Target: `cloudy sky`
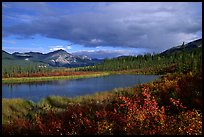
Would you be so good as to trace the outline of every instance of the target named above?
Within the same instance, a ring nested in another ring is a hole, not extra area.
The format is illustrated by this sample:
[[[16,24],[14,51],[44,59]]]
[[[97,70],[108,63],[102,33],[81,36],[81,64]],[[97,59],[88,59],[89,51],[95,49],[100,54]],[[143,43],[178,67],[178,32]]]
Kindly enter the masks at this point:
[[[131,2],[127,3],[123,2],[73,2],[52,2],[48,3],[40,2],[3,2],[2,5],[2,49],[10,53],[17,52],[26,52],[33,51],[45,53],[60,49],[63,49],[70,53],[78,55],[86,55],[93,58],[109,58],[124,55],[135,55],[147,53],[159,53],[171,47],[200,38],[202,38],[202,2],[192,2],[188,3],[182,2],[170,3],[164,2],[165,3],[155,2],[151,3],[147,2]]]

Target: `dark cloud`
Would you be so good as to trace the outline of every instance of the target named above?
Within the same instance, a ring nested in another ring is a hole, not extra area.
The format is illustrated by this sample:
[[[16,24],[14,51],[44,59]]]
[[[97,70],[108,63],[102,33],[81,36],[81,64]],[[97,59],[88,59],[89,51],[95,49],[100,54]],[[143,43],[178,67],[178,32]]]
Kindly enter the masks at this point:
[[[103,46],[145,48],[163,50],[181,43],[182,42],[192,40],[198,37],[197,32],[202,32],[202,12],[201,3],[135,3],[108,3],[90,4],[93,11],[87,10],[89,6],[88,3],[79,3],[87,8],[83,8],[82,12],[69,12],[73,10],[66,10],[66,2],[63,6],[64,8],[59,13],[60,6],[51,9],[51,4],[40,3],[38,8],[36,3],[34,7],[30,9],[39,13],[43,10],[42,14],[37,14],[35,19],[28,22],[24,22],[11,26],[3,27],[3,32],[4,36],[13,35],[13,34],[25,37],[37,34],[47,37],[71,41],[71,42],[89,47]],[[27,3],[23,3],[19,8],[24,8]],[[80,7],[72,5],[72,9],[76,7],[80,11]],[[67,4],[67,9],[69,9],[69,4]],[[29,8],[25,8],[25,10],[29,10]],[[64,9],[67,12],[63,12]]]

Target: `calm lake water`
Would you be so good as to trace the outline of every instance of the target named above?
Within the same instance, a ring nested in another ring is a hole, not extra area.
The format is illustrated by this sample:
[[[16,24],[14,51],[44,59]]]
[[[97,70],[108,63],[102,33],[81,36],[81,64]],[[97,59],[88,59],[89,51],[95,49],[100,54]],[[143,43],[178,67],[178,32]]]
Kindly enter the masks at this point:
[[[102,77],[90,78],[79,79],[69,80],[61,80],[45,82],[34,83],[14,84],[2,84],[2,98],[21,98],[34,101],[34,102],[38,102],[39,101],[43,98],[54,95],[59,96],[74,97],[83,95],[92,94],[96,92],[110,91],[115,88],[130,87],[132,87],[138,84],[140,84],[150,82],[160,77],[161,76],[155,75],[136,75],[126,74],[123,74],[119,75],[111,75]]]

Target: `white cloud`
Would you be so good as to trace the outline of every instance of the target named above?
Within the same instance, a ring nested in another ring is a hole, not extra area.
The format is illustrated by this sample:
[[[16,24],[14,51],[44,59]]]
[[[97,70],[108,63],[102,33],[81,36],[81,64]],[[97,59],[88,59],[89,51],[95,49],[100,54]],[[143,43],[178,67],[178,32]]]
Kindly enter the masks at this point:
[[[81,5],[77,3],[73,3],[72,8],[68,3],[63,3],[63,7],[66,7],[65,10],[70,8],[70,14],[61,14],[64,12],[59,12],[60,10],[65,11],[59,6],[53,5],[49,3],[26,4],[28,3],[19,4],[15,7],[24,10],[27,5],[26,11],[30,11],[39,14],[33,14],[37,17],[29,23],[30,18],[25,16],[24,17],[25,21],[13,26],[5,27],[3,26],[3,32],[4,36],[14,35],[29,36],[39,34],[51,38],[66,40],[79,45],[83,45],[87,47],[103,47],[107,46],[116,47],[146,48],[154,50],[161,51],[177,45],[181,41],[192,39],[197,36],[198,32],[202,32],[202,2],[168,2],[170,3],[163,2],[150,2],[152,3],[144,2],[126,2],[102,3],[81,3]],[[67,49],[67,47],[51,47],[52,50],[61,49]],[[90,10],[83,12],[83,6]],[[13,12],[13,14],[22,14],[21,12],[17,13]],[[31,8],[32,6],[36,7]]]
[[[57,46],[50,46],[50,51],[61,50],[59,49],[65,50],[65,48],[64,47],[60,45],[55,45]]]
[[[72,48],[71,46],[67,46],[68,51],[69,49],[73,49]]]
[[[91,39],[90,43],[94,44],[98,44],[102,43],[102,40],[98,39]]]

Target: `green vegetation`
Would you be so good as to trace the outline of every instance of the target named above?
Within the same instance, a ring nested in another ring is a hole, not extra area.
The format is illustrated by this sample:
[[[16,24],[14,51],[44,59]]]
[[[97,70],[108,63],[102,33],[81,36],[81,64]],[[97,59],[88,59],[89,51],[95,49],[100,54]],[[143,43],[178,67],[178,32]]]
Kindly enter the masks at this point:
[[[202,135],[202,73],[200,72],[194,76],[191,72],[185,75],[181,74],[171,74],[164,76],[157,80],[147,84],[142,84],[132,88],[124,88],[116,89],[111,92],[97,93],[93,95],[77,97],[72,99],[58,96],[48,97],[36,104],[28,101],[16,99],[6,100],[8,99],[3,99],[3,113],[2,118],[3,134],[15,134],[23,135],[21,134],[60,135],[77,135],[81,134],[108,135],[189,135]]]
[[[161,78],[150,83],[145,84],[141,84],[131,88],[125,88],[115,89],[111,92],[100,92],[93,95],[82,96],[74,98],[70,98],[55,96],[51,96],[44,99],[40,102],[36,104],[30,101],[26,101],[21,99],[3,99],[2,102],[3,111],[2,118],[2,128],[3,134],[12,135],[32,134],[37,135],[123,135],[202,135],[202,47],[191,50],[179,52],[173,54],[161,55],[152,55],[148,54],[135,57],[123,57],[112,59],[108,59],[102,64],[90,67],[85,67],[69,70],[66,71],[79,71],[88,73],[94,71],[104,71],[96,76],[121,73],[152,74],[164,74]],[[58,76],[55,78],[69,78],[90,77],[92,74],[76,76],[75,72],[74,75],[68,76]],[[43,79],[43,81],[47,79],[53,80],[53,77],[37,77],[26,81],[31,81]],[[21,79],[13,78],[9,78],[11,82]],[[6,82],[4,78],[2,82]],[[64,75],[66,70],[65,69],[63,75]]]
[[[29,75],[31,73],[35,73],[40,72],[42,73],[49,72],[53,69],[51,67],[44,63],[35,62],[31,61],[27,60],[29,61],[14,59],[16,60],[12,59],[3,59],[2,62],[2,77],[6,77],[5,78],[9,77],[13,77],[17,74],[25,74]]]
[[[129,91],[130,92],[134,89],[132,88],[116,88],[111,91],[101,92],[97,92],[93,94],[89,95],[74,97],[75,98],[70,98],[59,96],[50,96],[41,100],[40,102],[36,103],[34,103],[34,102],[22,99],[2,99],[2,112],[3,110],[2,117],[2,122],[3,124],[7,124],[12,121],[16,118],[18,117],[21,118],[27,117],[34,116],[35,113],[40,113],[44,111],[52,110],[59,111],[65,110],[67,109],[67,105],[72,104],[85,104],[89,102],[93,102],[102,103],[104,102],[104,100],[113,98],[116,96],[125,94],[124,90],[125,91]]]
[[[42,66],[46,66],[46,64],[29,61],[21,60],[15,60],[5,59],[3,60],[2,71],[2,77],[4,78],[17,77],[34,77],[39,76],[37,77],[51,76],[52,74],[50,73],[61,72],[68,72],[68,71],[72,72],[81,71],[81,72],[88,71],[100,71],[117,74],[118,73],[123,73],[146,74],[164,74],[177,72],[178,73],[186,73],[190,71],[192,71],[192,73],[197,73],[198,70],[202,68],[201,64],[202,60],[202,45],[201,47],[188,51],[177,52],[173,54],[162,55],[160,54],[153,55],[149,54],[134,56],[121,57],[112,59],[105,59],[104,63],[93,66],[84,67],[68,69],[62,68],[52,68],[48,66],[44,67]]]
[[[2,102],[2,123],[8,123],[12,121],[16,118],[21,117],[25,117],[29,115],[29,113],[33,113],[35,112],[31,110],[34,108],[34,104],[33,102],[21,99],[4,99],[3,97]]]
[[[95,66],[85,67],[78,70],[85,71],[125,71],[123,70],[129,71],[134,70],[135,73],[142,74],[163,74],[176,72],[180,73],[184,73],[189,72],[191,69],[193,73],[197,73],[198,69],[201,69],[202,55],[202,47],[189,51],[186,51],[178,53],[163,56],[159,54],[154,55],[148,54],[144,55],[140,55],[136,57],[132,56],[115,58],[113,59],[106,59],[103,64],[99,64]]]

